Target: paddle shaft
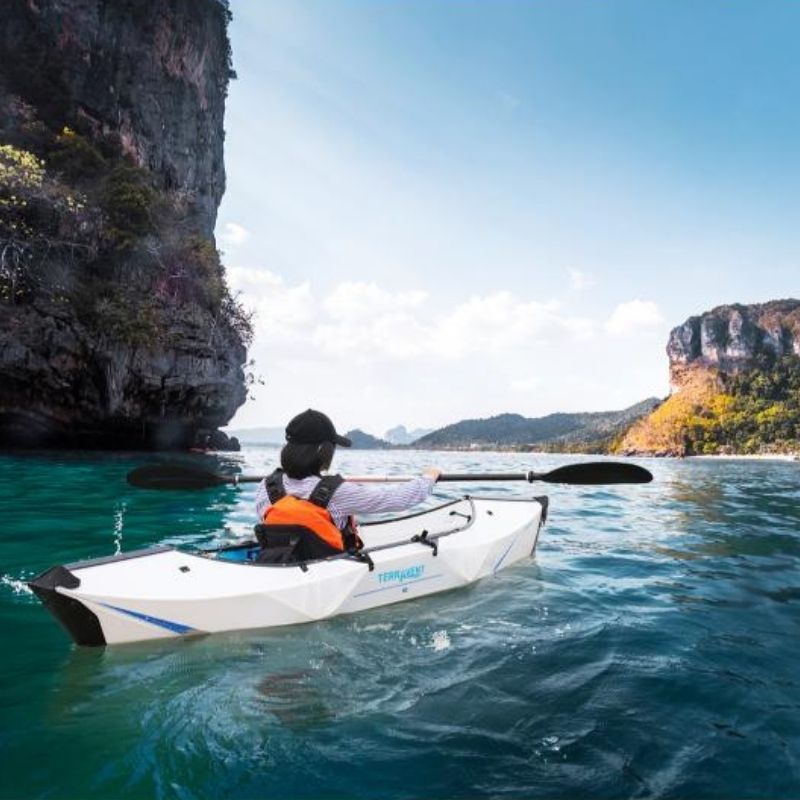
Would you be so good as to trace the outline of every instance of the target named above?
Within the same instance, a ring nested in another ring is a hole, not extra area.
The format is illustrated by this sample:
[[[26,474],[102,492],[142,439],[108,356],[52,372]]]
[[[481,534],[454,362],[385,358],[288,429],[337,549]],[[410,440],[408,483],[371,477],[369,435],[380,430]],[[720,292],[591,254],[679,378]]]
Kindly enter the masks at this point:
[[[498,481],[530,481],[532,473],[486,473],[452,474],[443,473],[439,477],[437,482],[466,482],[477,481],[481,482]],[[360,483],[384,483],[405,482],[420,476],[418,475],[367,475],[363,476],[343,476],[345,481]]]
[[[649,483],[653,476],[645,469],[635,464],[614,462],[584,462],[559,467],[544,473],[527,472],[517,473],[443,473],[438,477],[438,482],[487,482],[532,481],[576,485],[591,485],[637,483]],[[221,475],[194,467],[186,467],[182,465],[145,465],[130,472],[127,477],[129,483],[139,488],[184,490],[209,488],[228,484],[236,486],[242,483],[256,483],[264,480],[262,476]],[[344,480],[361,483],[390,483],[408,481],[418,476],[404,475],[369,475],[365,476],[348,476]]]
[[[534,473],[493,473],[447,474],[442,473],[439,477],[437,482],[462,482],[513,481],[529,481],[535,480]],[[363,483],[392,483],[407,482],[420,476],[418,475],[356,475],[352,476],[342,476],[346,482]],[[234,484],[261,482],[264,476],[244,476],[219,476],[222,482]]]

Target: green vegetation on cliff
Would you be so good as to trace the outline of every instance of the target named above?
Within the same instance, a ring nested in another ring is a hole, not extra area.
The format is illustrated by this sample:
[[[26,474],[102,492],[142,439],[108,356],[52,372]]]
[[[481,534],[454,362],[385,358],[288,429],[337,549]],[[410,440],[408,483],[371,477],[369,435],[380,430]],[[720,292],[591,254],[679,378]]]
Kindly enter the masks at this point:
[[[800,300],[791,298],[750,305],[736,304],[721,306],[689,319],[671,331],[667,347],[673,393],[649,416],[634,424],[616,445],[615,452],[672,455],[785,453],[800,451]]]
[[[232,76],[228,4],[222,0],[176,0],[159,5],[130,0],[71,2],[13,2],[4,5],[0,53],[0,442],[31,446],[184,447],[206,442],[215,428],[228,422],[247,396],[246,346],[251,336],[250,319],[228,288],[214,238],[217,210],[225,188],[223,148],[225,95]]]
[[[698,366],[683,377],[681,389],[670,397],[651,415],[633,426],[616,448],[621,452],[648,452],[669,455],[696,455],[782,453],[800,451],[800,357],[787,355],[777,358],[764,354],[757,358],[754,365],[732,374]]]
[[[101,147],[65,125],[58,133],[48,131],[39,121],[23,119],[21,124],[5,129],[6,143],[0,142],[0,302],[16,306],[37,300],[64,304],[88,327],[132,345],[163,341],[172,318],[178,318],[189,304],[208,317],[210,337],[216,328],[231,328],[247,343],[251,335],[250,319],[227,289],[220,257],[212,241],[198,232],[181,230],[181,209],[157,187],[149,171],[132,164],[112,138],[103,140]]]
[[[712,454],[721,452],[758,453],[767,450],[774,452],[794,452],[800,450],[800,357],[788,355],[778,359],[761,356],[758,366],[724,378],[724,391],[717,395],[710,410],[697,418],[687,430],[687,449],[691,452]]]

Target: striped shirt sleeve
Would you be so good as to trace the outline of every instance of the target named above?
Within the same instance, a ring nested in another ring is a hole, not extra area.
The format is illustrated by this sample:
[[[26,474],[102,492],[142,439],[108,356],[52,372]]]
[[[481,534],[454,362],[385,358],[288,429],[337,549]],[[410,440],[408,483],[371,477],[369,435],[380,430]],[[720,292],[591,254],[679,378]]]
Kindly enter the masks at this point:
[[[425,500],[430,494],[435,482],[427,477],[421,476],[393,486],[377,488],[356,483],[345,482],[333,496],[329,508],[332,516],[342,515],[343,516],[398,511],[405,510]]]
[[[348,516],[405,510],[425,500],[430,494],[435,484],[431,478],[420,476],[409,481],[381,488],[350,482],[343,483],[335,493],[328,507],[329,513],[338,527],[344,527]],[[285,478],[285,486],[287,493],[300,497],[307,498],[320,479],[314,476],[297,481]],[[260,481],[256,493],[255,506],[258,519],[262,520],[265,512],[270,504],[265,481]]]

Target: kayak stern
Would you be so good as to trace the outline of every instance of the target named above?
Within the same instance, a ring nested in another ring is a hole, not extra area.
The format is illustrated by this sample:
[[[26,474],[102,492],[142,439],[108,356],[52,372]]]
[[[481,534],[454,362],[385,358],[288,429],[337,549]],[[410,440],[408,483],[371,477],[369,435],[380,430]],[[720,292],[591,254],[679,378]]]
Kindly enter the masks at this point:
[[[58,587],[73,589],[80,587],[80,579],[64,566],[56,566],[47,570],[28,582],[28,586],[50,612],[66,630],[78,645],[89,646],[105,646],[106,640],[99,619],[88,607],[75,598],[57,591]]]

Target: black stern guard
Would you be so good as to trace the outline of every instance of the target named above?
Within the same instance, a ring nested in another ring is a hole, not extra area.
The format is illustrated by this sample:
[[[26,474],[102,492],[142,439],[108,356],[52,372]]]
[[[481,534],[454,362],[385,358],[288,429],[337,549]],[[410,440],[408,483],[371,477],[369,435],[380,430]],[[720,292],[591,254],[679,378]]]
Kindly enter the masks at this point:
[[[83,646],[104,646],[106,642],[98,617],[79,601],[56,591],[57,586],[72,589],[80,587],[80,579],[63,566],[56,566],[40,574],[27,583],[29,587],[68,632],[76,643]]]

